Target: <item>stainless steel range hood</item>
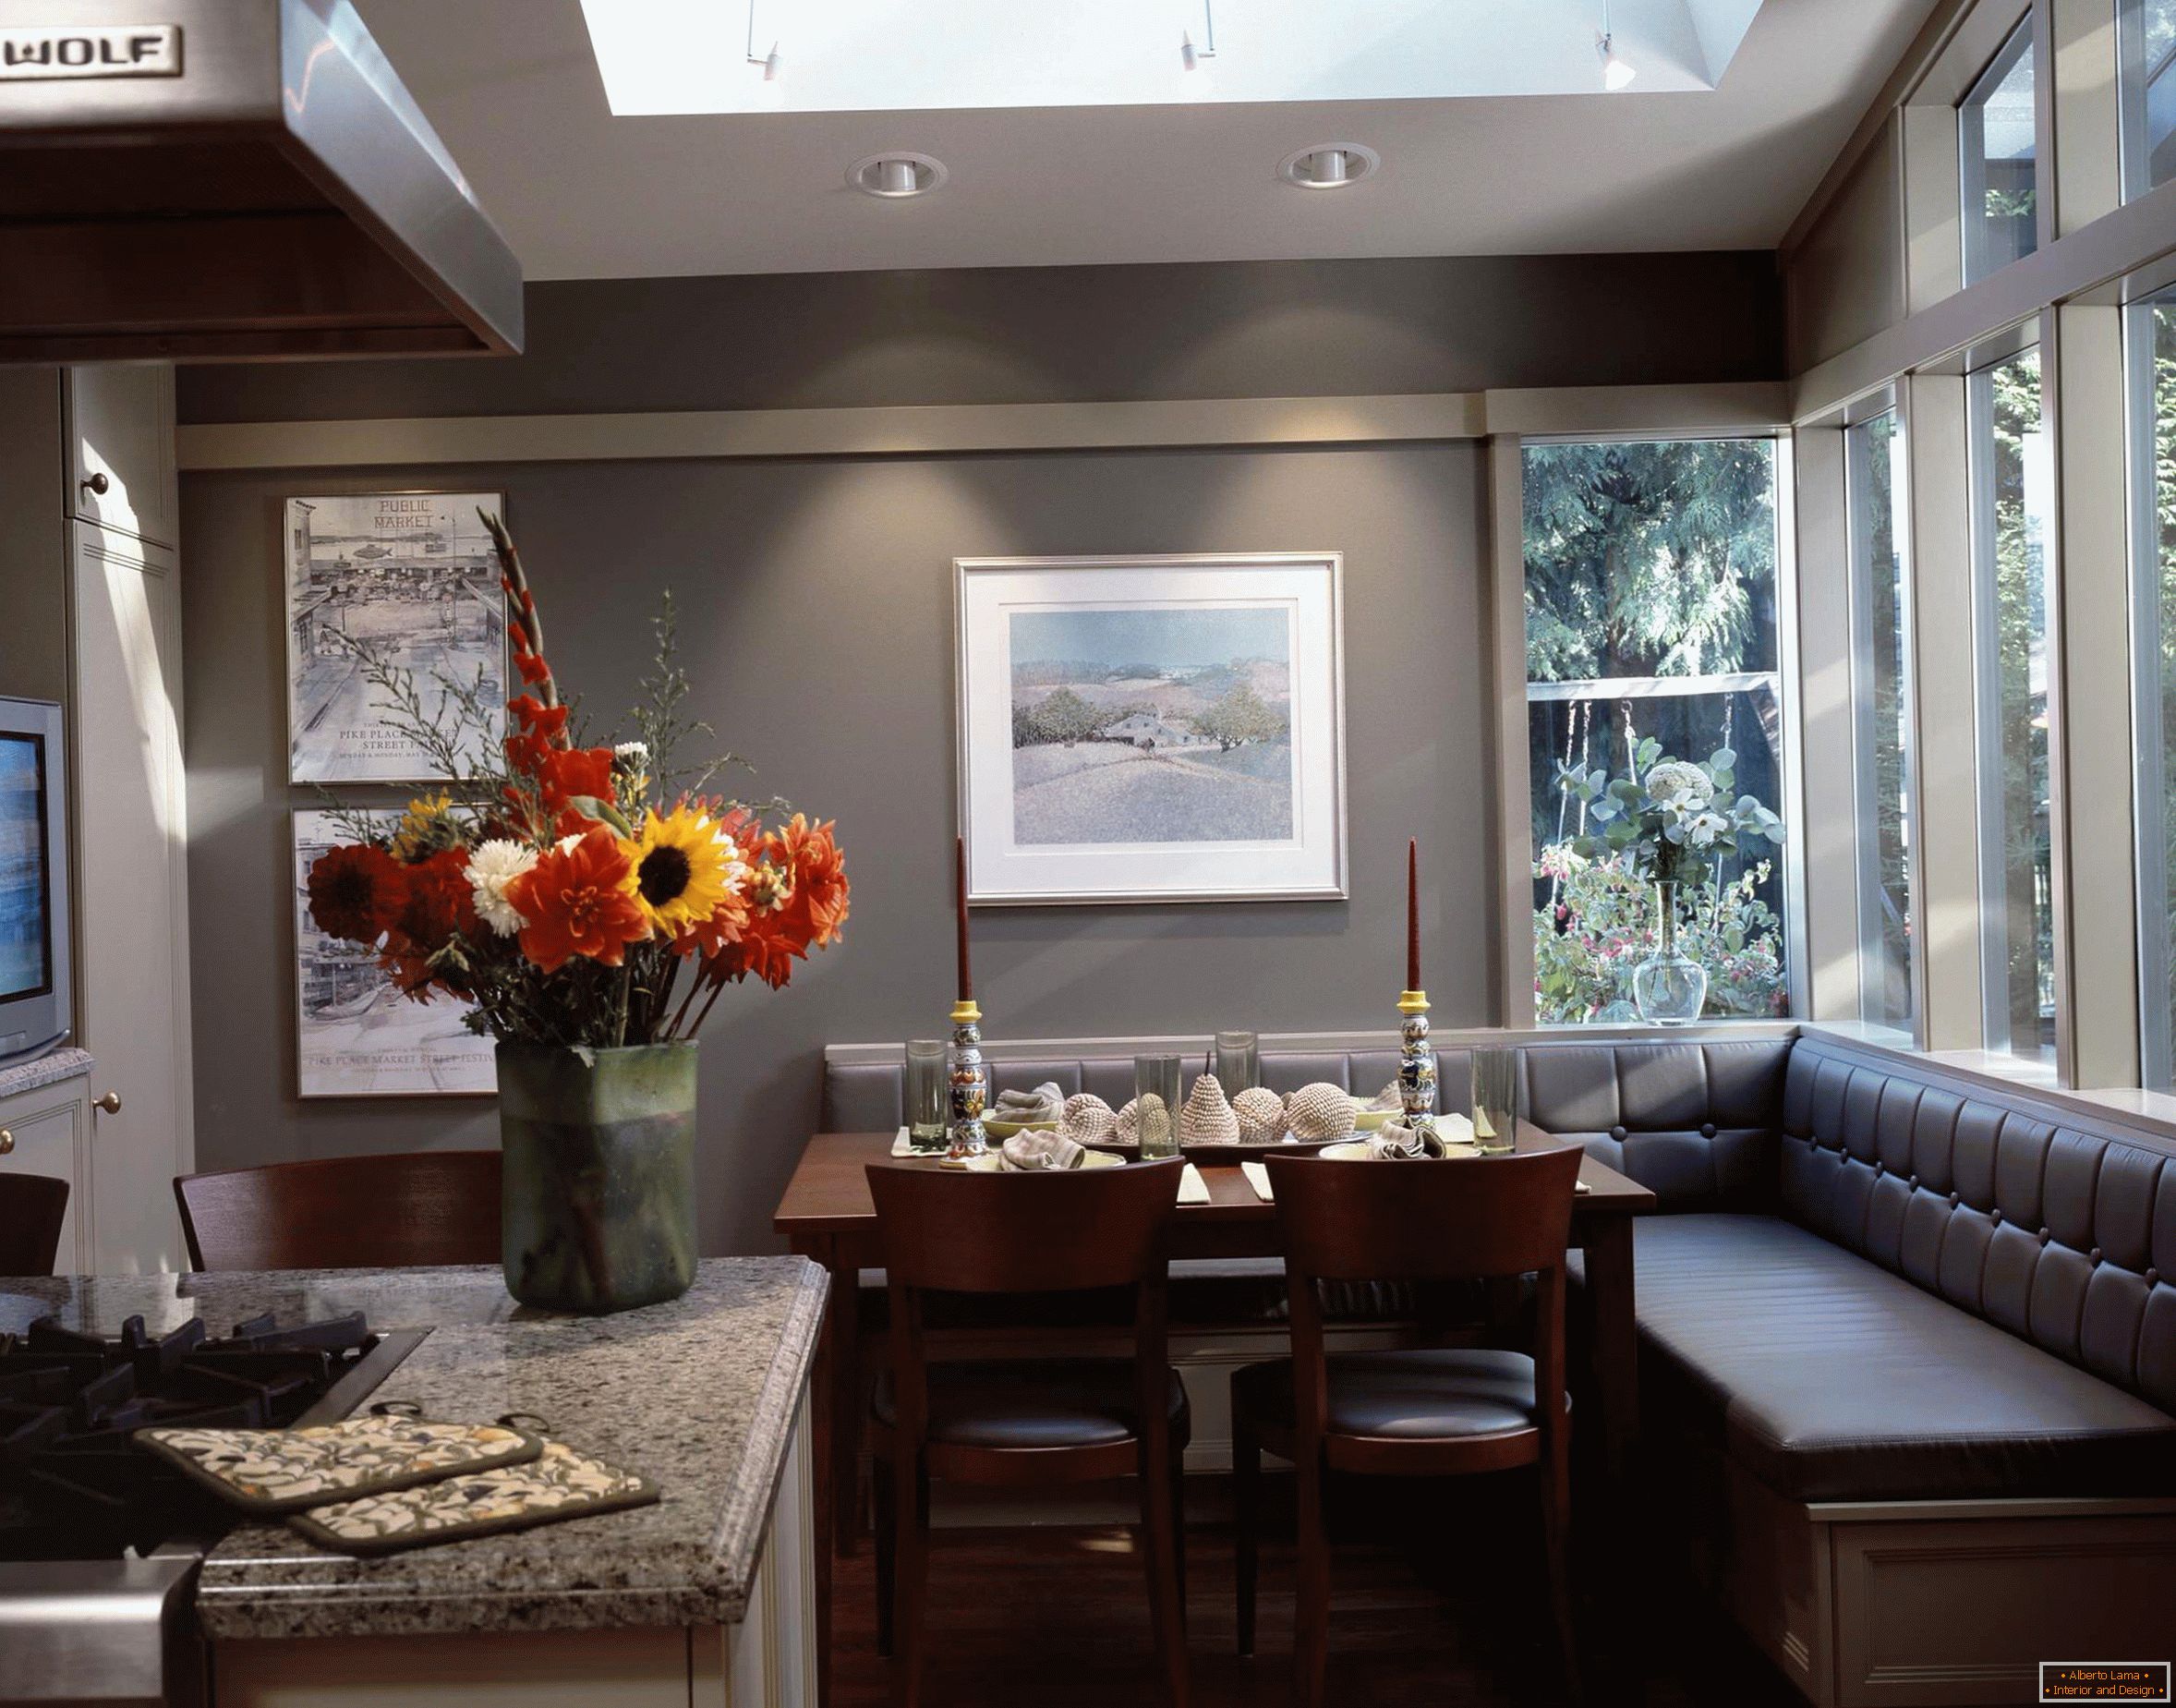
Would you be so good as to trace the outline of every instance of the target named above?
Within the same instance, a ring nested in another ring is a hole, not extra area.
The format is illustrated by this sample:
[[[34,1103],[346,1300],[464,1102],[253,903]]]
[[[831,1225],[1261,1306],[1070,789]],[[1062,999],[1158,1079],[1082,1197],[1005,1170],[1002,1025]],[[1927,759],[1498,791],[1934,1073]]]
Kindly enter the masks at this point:
[[[518,352],[523,330],[521,267],[347,0],[0,0],[0,361],[193,360]]]

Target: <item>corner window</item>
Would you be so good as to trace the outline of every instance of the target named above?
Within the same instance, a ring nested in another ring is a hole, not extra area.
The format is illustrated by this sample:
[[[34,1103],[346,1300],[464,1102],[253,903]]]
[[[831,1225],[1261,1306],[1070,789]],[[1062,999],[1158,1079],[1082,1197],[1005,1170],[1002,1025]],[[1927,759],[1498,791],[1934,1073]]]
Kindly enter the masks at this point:
[[[1910,606],[1898,506],[1905,495],[1904,431],[1893,407],[1847,429],[1845,443],[1849,528],[1862,1019],[1909,1033],[1914,1027],[1916,934],[1912,902],[1914,846],[1908,616]]]
[[[2053,463],[2044,430],[2039,351],[2035,347],[1971,373],[1968,383],[1971,436],[1983,994],[1987,1048],[2051,1061],[2055,1053],[2055,991],[2050,842],[2047,543]]]
[[[2037,212],[2035,46],[2029,16],[2016,30],[1958,106],[1964,281],[1968,285],[2037,248]]]
[[[1706,1018],[1768,1018],[1787,1012],[1783,845],[1753,828],[1782,808],[1784,733],[1777,631],[1779,554],[1774,442],[1765,439],[1529,444],[1523,449],[1523,513],[1537,1018],[1543,1024],[1617,1023],[1639,1019],[1638,969],[1656,955],[1662,934],[1650,850],[1625,836],[1626,791],[1641,792],[1650,775],[1706,795],[1701,820],[1671,860],[1677,901],[1670,924],[1678,947],[1704,974]]]
[[[2121,68],[2123,180],[2126,198],[2140,195],[2176,176],[2176,0],[2118,0],[2118,37]]]
[[[2134,544],[2132,555],[2134,708],[2134,725],[2137,745],[2134,799],[2139,894],[2142,1061],[2146,1086],[2176,1090],[2176,296],[2164,296],[2133,309],[2130,331]]]

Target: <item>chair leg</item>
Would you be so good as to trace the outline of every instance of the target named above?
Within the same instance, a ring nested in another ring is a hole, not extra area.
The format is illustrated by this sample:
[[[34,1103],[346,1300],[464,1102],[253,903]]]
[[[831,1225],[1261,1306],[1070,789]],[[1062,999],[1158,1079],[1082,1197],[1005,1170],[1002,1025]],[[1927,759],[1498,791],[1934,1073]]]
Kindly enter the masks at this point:
[[[1328,1539],[1324,1507],[1324,1465],[1303,1455],[1297,1468],[1298,1517],[1293,1697],[1298,1708],[1323,1708],[1325,1699],[1326,1653],[1330,1584]]]
[[[1567,1702],[1576,1708],[1583,1700],[1574,1618],[1568,1552],[1569,1511],[1568,1457],[1561,1430],[1539,1468],[1545,1548],[1552,1609],[1557,1635]]]
[[[892,1617],[892,1664],[893,1699],[899,1708],[920,1708],[925,1645],[926,1591],[928,1560],[927,1476],[918,1462],[908,1471],[891,1467],[894,1516],[894,1610]]]
[[[874,1460],[871,1472],[874,1511],[876,1583],[876,1650],[880,1658],[892,1655],[896,1586],[896,1549],[898,1520],[890,1460],[880,1455]]]
[[[1186,1531],[1183,1449],[1175,1446],[1172,1454],[1170,1475],[1171,1502],[1174,1537],[1174,1562],[1181,1634],[1184,1635],[1187,1605]]]
[[[1170,1708],[1185,1708],[1189,1699],[1188,1660],[1179,1556],[1184,1543],[1176,1527],[1174,1492],[1175,1477],[1167,1467],[1146,1462],[1145,1455],[1139,1478],[1146,1539],[1145,1560],[1154,1630],[1165,1678],[1167,1699]]]
[[[1235,1518],[1235,1563],[1237,1599],[1237,1653],[1250,1656],[1254,1651],[1257,1592],[1261,1472],[1261,1447],[1251,1422],[1243,1410],[1235,1408],[1232,1428]]]

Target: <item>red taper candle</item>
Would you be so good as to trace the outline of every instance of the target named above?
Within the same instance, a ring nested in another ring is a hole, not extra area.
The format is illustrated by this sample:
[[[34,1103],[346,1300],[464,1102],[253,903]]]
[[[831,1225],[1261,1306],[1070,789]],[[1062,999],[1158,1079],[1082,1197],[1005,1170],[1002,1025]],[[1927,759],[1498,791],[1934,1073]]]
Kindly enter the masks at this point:
[[[970,957],[967,867],[963,836],[956,839],[957,981],[957,998],[962,1003],[971,1000],[973,996]]]
[[[1408,916],[1406,989],[1415,991],[1421,989],[1417,839],[1410,839],[1408,844]]]

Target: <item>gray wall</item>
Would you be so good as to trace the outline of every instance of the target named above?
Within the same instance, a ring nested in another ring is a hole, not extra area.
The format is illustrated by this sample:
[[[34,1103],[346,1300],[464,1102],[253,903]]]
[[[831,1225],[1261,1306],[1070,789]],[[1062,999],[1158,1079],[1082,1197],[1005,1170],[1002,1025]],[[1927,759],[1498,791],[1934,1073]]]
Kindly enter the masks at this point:
[[[179,369],[181,420],[265,420],[636,409],[707,409],[1404,393],[1511,387],[1764,380],[1782,378],[1782,290],[1771,254],[1734,252],[1029,269],[540,283],[527,289],[528,355],[517,360],[357,361]]]
[[[490,1106],[439,1100],[295,1103],[286,811],[311,799],[284,786],[278,552],[279,500],[292,491],[502,486],[541,601],[555,666],[598,715],[630,699],[659,593],[675,588],[704,717],[760,767],[759,784],[837,818],[854,887],[845,943],[809,963],[785,992],[737,989],[721,1000],[704,1050],[703,1237],[707,1251],[762,1250],[780,1189],[814,1120],[823,1042],[937,1035],[950,994],[949,857],[954,821],[949,561],[953,555],[1335,548],[1346,552],[1351,903],[1003,910],[977,914],[977,986],[993,1036],[1388,1025],[1398,984],[1404,838],[1420,835],[1428,859],[1430,983],[1442,1024],[1487,1022],[1491,949],[1481,558],[1481,451],[1465,444],[1359,451],[1060,455],[917,461],[392,469],[369,477],[191,477],[184,497],[184,542],[199,1166],[491,1140]]]

